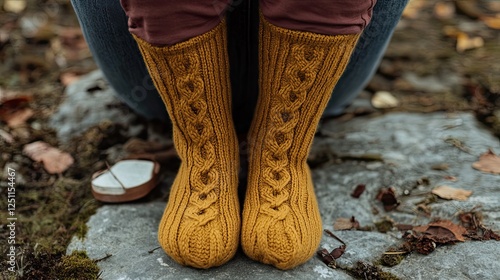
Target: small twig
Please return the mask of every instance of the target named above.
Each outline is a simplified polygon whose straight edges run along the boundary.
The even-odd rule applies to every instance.
[[[95,260],[93,261],[96,262],[96,263],[104,260],[107,259],[112,256],[112,254],[108,254],[107,252],[106,256],[103,257]]]
[[[117,182],[118,180],[118,182],[123,189],[126,190],[125,186],[124,185],[115,175],[111,170],[111,168],[106,160],[105,163],[109,172],[113,177]]]
[[[150,252],[150,254],[154,252],[156,250],[162,247],[159,246],[153,249],[148,251],[149,254]]]
[[[397,251],[393,252],[384,252],[384,255],[396,255],[405,254],[409,252],[401,251]]]
[[[466,147],[464,143],[458,139],[452,138],[453,137],[449,137],[445,139],[444,142],[449,144],[466,153],[471,154],[470,149],[467,147]]]
[[[346,245],[346,243],[330,231],[331,230],[325,229],[324,232],[328,234],[330,236],[334,238],[340,242],[344,245]]]

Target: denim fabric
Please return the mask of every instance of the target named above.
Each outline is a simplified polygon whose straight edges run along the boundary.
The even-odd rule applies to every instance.
[[[106,78],[122,100],[135,111],[147,118],[168,121],[166,110],[151,80],[136,44],[128,30],[126,16],[118,0],[101,1],[97,0],[71,0],[81,25],[86,40],[97,64]],[[237,131],[242,134],[247,131],[250,124],[257,98],[258,87],[257,82],[257,56],[258,12],[256,1],[248,0],[233,1],[228,10],[228,45],[230,61],[233,98],[233,115]],[[378,0],[374,8],[372,20],[363,33],[344,74],[338,82],[323,116],[339,115],[347,107],[371,79],[383,56],[397,23],[408,0]]]
[[[126,103],[132,109],[148,119],[154,118],[167,120],[168,116],[164,105],[153,84],[136,43],[130,34],[127,27],[127,18],[118,0],[71,0],[79,21],[85,38],[93,55],[95,61],[112,87],[118,92],[118,97]]]
[[[374,8],[372,20],[361,36],[345,71],[335,87],[331,98],[323,115],[325,117],[339,115],[346,108],[367,85],[376,71],[386,50],[398,22],[403,11],[409,0],[378,0]]]

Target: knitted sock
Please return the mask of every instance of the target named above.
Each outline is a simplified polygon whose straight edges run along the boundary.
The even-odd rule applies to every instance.
[[[249,134],[249,170],[247,191],[244,205],[241,242],[245,253],[252,259],[275,266],[281,269],[290,269],[310,259],[319,245],[322,233],[321,219],[308,166],[306,161],[318,122],[334,87],[343,72],[360,34],[330,36],[284,29],[273,25],[261,17],[260,38],[260,93],[257,107]]]
[[[239,206],[237,194],[237,174],[239,167],[238,147],[236,135],[231,117],[229,71],[226,41],[226,28],[224,20],[217,27],[206,33],[181,43],[172,46],[160,47],[153,46],[139,38],[135,37],[151,76],[166,106],[173,125],[173,134],[175,147],[181,160],[181,165],[171,189],[169,199],[159,226],[158,239],[165,252],[179,263],[199,268],[206,268],[222,265],[233,257],[237,249],[240,225]]]

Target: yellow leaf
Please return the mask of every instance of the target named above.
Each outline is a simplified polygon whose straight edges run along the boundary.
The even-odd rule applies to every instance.
[[[496,16],[483,16],[480,18],[489,28],[496,29],[500,29],[500,15],[497,14]]]
[[[18,13],[22,12],[26,7],[27,6],[27,2],[24,0],[5,0],[4,5],[3,7],[5,11],[9,12]]]
[[[472,37],[474,38],[469,37],[466,33],[460,32],[457,36],[457,43],[456,48],[459,53],[463,53],[465,51],[471,49],[479,48],[483,46],[484,45],[484,41],[482,37]]]

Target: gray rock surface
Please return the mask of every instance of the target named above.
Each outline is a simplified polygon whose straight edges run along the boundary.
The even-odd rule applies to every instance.
[[[117,98],[113,89],[111,88],[100,70],[95,70],[68,86],[65,91],[65,99],[58,109],[50,118],[49,125],[56,130],[59,139],[66,142],[70,137],[79,135],[87,129],[104,121],[109,121],[116,124],[121,124],[128,129],[126,135],[133,136],[138,134],[144,127],[140,125],[132,125],[135,121],[137,117],[125,104]]]
[[[392,113],[377,117],[358,117],[346,122],[332,120],[323,124],[312,148],[312,158],[325,158],[324,162],[316,163],[313,172],[315,188],[325,229],[333,230],[333,222],[338,218],[355,216],[362,226],[370,226],[387,217],[401,223],[424,224],[435,218],[454,219],[458,211],[466,211],[479,206],[484,215],[484,224],[496,230],[500,230],[500,176],[483,173],[472,168],[471,164],[490,148],[500,153],[500,142],[468,113],[450,114],[439,113],[425,114]],[[76,249],[85,250],[91,258],[98,259],[109,254],[113,256],[99,262],[103,279],[353,279],[345,271],[329,269],[316,257],[294,270],[282,271],[248,260],[241,251],[234,259],[221,267],[208,270],[198,270],[179,266],[160,249],[149,252],[159,246],[156,239],[157,225],[166,202],[156,202],[103,206],[88,222],[89,230],[85,239],[80,240],[75,237],[68,249],[68,253]],[[415,253],[408,256],[396,267],[382,269],[393,273],[403,279],[499,279],[500,263],[500,242],[495,241],[481,242],[468,241],[460,244],[439,247],[431,254],[426,256]],[[347,250],[337,263],[342,266],[352,266],[359,260],[370,263],[376,262],[386,249],[399,243],[401,235],[397,230],[386,233],[358,231],[335,231],[336,235],[347,243]],[[441,200],[430,204],[431,216],[426,216],[416,210],[415,203],[423,199],[432,188],[442,184],[474,191],[472,196],[465,202]],[[379,188],[393,186],[403,202],[396,211],[385,212],[375,198]],[[320,246],[330,250],[341,244],[325,234]],[[358,200],[349,195],[357,184],[366,184],[366,190]],[[432,165],[447,163],[450,169],[443,171],[432,170]],[[416,184],[425,177],[431,184]],[[447,176],[455,176],[457,181],[446,180]],[[362,160],[368,156],[377,160],[373,161]]]

